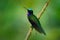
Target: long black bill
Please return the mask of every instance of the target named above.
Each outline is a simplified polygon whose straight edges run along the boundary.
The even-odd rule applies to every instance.
[[[25,7],[23,7],[27,10],[29,10]]]

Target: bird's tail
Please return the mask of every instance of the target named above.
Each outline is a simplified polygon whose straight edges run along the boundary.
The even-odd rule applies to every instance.
[[[46,34],[43,28],[41,27],[40,26],[39,32],[45,35],[46,35]]]
[[[43,33],[45,35],[46,35],[45,31],[42,31],[44,32],[40,32]]]
[[[42,27],[36,28],[38,27],[34,28],[40,33],[44,34],[45,36],[46,34]]]

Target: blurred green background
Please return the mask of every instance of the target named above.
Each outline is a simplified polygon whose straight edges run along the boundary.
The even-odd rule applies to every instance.
[[[34,12],[34,15],[37,15],[42,8],[44,4],[45,4],[47,0],[0,0],[0,40],[24,40],[31,25],[28,20],[27,17],[27,12],[25,8],[24,10],[24,7],[28,8],[32,8]],[[41,24],[47,35],[45,36],[39,33],[35,30],[33,30],[31,35],[29,39],[30,40],[60,40],[60,0],[51,0],[47,8],[42,16],[40,20]]]

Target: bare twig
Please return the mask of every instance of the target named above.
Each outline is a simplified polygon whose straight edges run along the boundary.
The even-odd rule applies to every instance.
[[[26,36],[25,40],[28,40],[30,36],[33,29],[33,28],[30,27],[30,28]]]
[[[51,0],[48,0],[45,4],[40,12],[38,13],[37,18],[40,19],[40,17],[41,17],[43,13],[46,9],[50,1]],[[30,30],[29,30],[25,39],[26,40],[28,40],[30,36],[33,29],[34,28],[30,28]]]
[[[43,13],[46,9],[50,1],[51,0],[48,0],[45,4],[40,12],[38,13],[37,18],[40,19],[40,17],[41,17]]]

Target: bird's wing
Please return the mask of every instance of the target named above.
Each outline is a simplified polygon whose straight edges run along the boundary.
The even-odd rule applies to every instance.
[[[29,18],[29,20],[37,26],[37,25],[41,26],[39,21],[35,15],[31,15]]]
[[[41,26],[40,22],[39,21],[35,15],[31,15],[33,16],[29,18],[31,18],[30,21],[31,21],[33,25],[31,26],[34,26],[35,29],[41,33],[44,33],[45,35],[45,33],[42,27]]]

